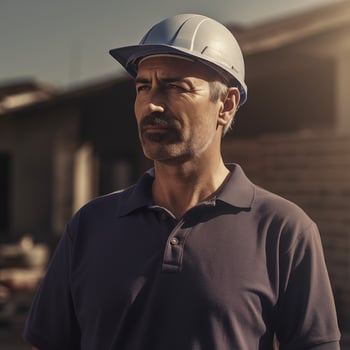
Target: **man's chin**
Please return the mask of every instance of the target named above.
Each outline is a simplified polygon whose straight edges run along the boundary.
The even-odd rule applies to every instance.
[[[192,157],[186,152],[181,152],[181,150],[175,147],[169,146],[160,146],[158,149],[149,147],[143,147],[144,155],[150,160],[166,164],[172,164],[172,165],[176,164],[183,163],[189,160]]]

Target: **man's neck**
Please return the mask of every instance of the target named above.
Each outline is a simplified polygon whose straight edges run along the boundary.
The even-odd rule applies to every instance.
[[[225,166],[221,158],[216,164],[203,164],[184,163],[175,165],[171,165],[155,162],[155,179],[153,185],[153,197],[156,204],[166,208],[172,212],[176,218],[180,218],[190,209],[199,203],[210,197],[222,184],[230,172]]]

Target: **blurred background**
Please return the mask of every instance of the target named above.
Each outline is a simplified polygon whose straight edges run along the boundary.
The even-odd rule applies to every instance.
[[[21,339],[21,331],[31,300],[64,227],[78,208],[92,198],[124,187],[134,182],[151,164],[144,158],[139,143],[133,114],[134,84],[107,52],[110,48],[137,43],[153,24],[173,14],[186,12],[206,15],[222,22],[234,33],[242,48],[246,62],[246,79],[248,87],[248,102],[240,109],[233,130],[223,139],[223,154],[226,161],[240,163],[254,182],[297,203],[314,219],[319,226],[338,311],[339,322],[343,335],[343,350],[350,350],[350,56],[350,0],[296,0],[292,2],[276,0],[189,0],[185,1],[159,0],[103,0],[99,1],[1,0],[0,8],[0,347],[6,350],[30,349]]]

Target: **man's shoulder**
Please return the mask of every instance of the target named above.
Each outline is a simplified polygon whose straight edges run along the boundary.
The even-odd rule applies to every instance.
[[[255,203],[261,206],[265,206],[274,210],[285,210],[291,211],[289,210],[296,211],[303,211],[300,206],[282,194],[279,194],[262,187],[255,185]]]
[[[84,205],[79,209],[78,213],[88,213],[92,211],[98,211],[102,210],[103,211],[107,211],[112,209],[117,210],[127,201],[135,190],[136,185],[135,184],[123,189],[122,189],[102,195],[95,198],[91,200]]]
[[[97,197],[93,199],[81,207],[73,216],[68,225],[68,229],[71,237],[75,237],[82,229],[85,233],[96,230],[96,226],[100,228],[105,227],[110,227],[117,223],[118,221],[124,215],[120,215],[125,207],[130,201],[135,185],[133,186]]]
[[[278,223],[284,227],[291,227],[298,228],[298,230],[303,231],[307,230],[316,224],[314,222],[301,206],[290,200],[280,195],[260,187],[256,185],[255,198],[253,207],[261,219],[268,220],[275,223]]]
[[[105,218],[112,217],[123,217],[141,208],[149,206],[152,201],[152,185],[154,177],[152,169],[142,175],[137,182],[123,189],[100,196],[90,201],[86,204],[76,213],[75,217],[83,217],[85,218],[92,215],[97,219],[101,215]]]
[[[225,187],[226,192],[222,198],[232,205],[237,205],[247,209],[249,208],[251,212],[257,220],[280,220],[286,222],[302,222],[306,225],[310,225],[311,219],[300,206],[289,199],[251,182],[242,169],[238,164],[229,164],[229,166],[231,173],[230,183]]]

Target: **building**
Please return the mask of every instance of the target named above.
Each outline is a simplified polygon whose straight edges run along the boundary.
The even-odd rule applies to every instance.
[[[130,138],[130,133],[136,134],[136,123],[133,118],[133,86],[130,80],[121,78],[102,82],[94,82],[91,86],[81,87],[69,91],[59,92],[35,82],[21,82],[3,87],[0,103],[0,170],[1,206],[0,229],[2,240],[15,240],[25,233],[31,233],[39,239],[58,236],[62,232],[67,221],[80,206],[93,197],[125,186],[137,177],[143,162],[139,162],[140,154],[140,147],[134,136]]]
[[[350,1],[341,1],[315,10],[260,25],[244,30],[233,29],[246,57],[248,93],[248,103],[239,111],[233,133],[224,143],[225,159],[241,163],[248,174],[255,182],[299,204],[317,223],[320,229],[330,275],[338,308],[339,319],[343,329],[350,330],[350,231],[349,227],[350,197]]]

